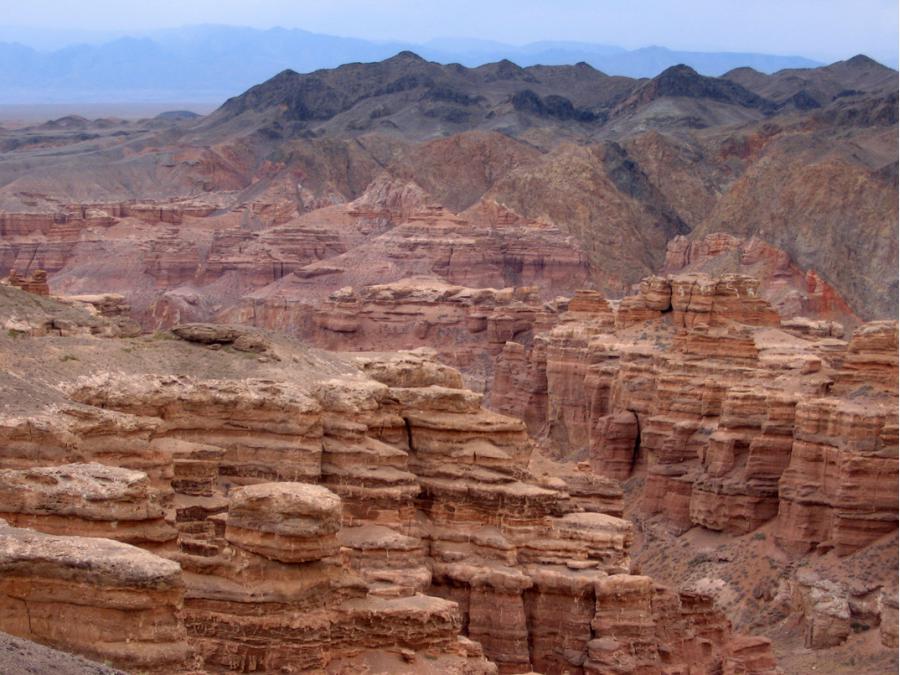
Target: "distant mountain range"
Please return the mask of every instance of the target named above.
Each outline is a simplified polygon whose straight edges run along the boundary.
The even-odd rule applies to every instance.
[[[659,46],[628,50],[615,46],[576,42],[538,42],[520,46],[470,39],[440,39],[421,44],[370,41],[281,28],[265,29],[204,25],[157,31],[105,40],[103,34],[84,36],[86,42],[48,51],[21,44],[16,38],[45,48],[48,43],[37,36],[0,27],[0,103],[175,101],[219,102],[287,68],[301,73],[348,63],[379,61],[404,50],[411,50],[431,61],[475,66],[507,59],[521,66],[587,63],[604,73],[638,78],[655,76],[672,65],[684,64],[705,75],[718,76],[737,67],[749,67],[765,74],[788,68],[807,68],[822,65],[804,57],[749,53],[673,51]]]
[[[210,222],[171,229],[153,224],[97,237],[67,223],[58,236],[12,235],[0,237],[0,270],[45,268],[81,293],[101,292],[113,280],[148,312],[152,303],[205,320],[262,279],[278,283],[292,269],[298,281],[290,305],[349,286],[381,282],[412,269],[448,276],[447,269],[507,269],[495,284],[521,285],[523,269],[539,269],[561,279],[554,253],[543,254],[543,238],[523,240],[505,225],[523,218],[559,227],[569,242],[553,251],[578,251],[589,262],[598,286],[619,293],[663,266],[672,237],[685,234],[697,242],[717,232],[764,244],[726,253],[704,272],[763,264],[789,307],[846,298],[855,314],[868,318],[897,315],[897,159],[898,73],[862,55],[817,68],[783,69],[770,75],[744,65],[715,78],[678,64],[649,79],[608,75],[586,64],[521,67],[507,59],[470,68],[427,60],[409,50],[387,59],[301,73],[288,68],[231,98],[205,117],[174,109],[156,117],[128,120],[71,115],[33,125],[0,127],[0,210],[8,214],[55,214],[68,204],[157,203],[213,211]],[[416,268],[397,268],[395,260],[427,250],[428,227],[386,242],[382,227],[427,204],[441,204],[455,213],[470,212],[505,231],[500,258],[481,257],[482,237],[465,230]],[[162,295],[170,283],[190,290],[169,305]],[[306,261],[292,268],[274,264],[281,260]]]
[[[288,69],[234,97],[191,127],[192,141],[214,146],[230,137],[244,137],[253,132],[258,139],[278,143],[289,139],[344,138],[374,133],[420,141],[476,130],[498,132],[511,137],[527,138],[533,146],[550,147],[563,139],[584,141],[622,138],[651,129],[679,134],[817,111],[820,116],[844,116],[847,124],[888,125],[896,122],[898,73],[863,55],[818,68],[784,69],[770,75],[748,67],[735,68],[720,77],[704,76],[685,64],[670,67],[651,79],[608,75],[586,64],[520,67],[508,59],[471,68],[431,62],[410,51],[404,51],[377,63],[352,63],[304,74]]]

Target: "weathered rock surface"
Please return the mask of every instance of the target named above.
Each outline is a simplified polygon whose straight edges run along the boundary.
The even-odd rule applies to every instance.
[[[244,672],[254,670],[359,668],[378,652],[413,669],[419,660],[434,655],[448,672],[470,673],[581,670],[598,673],[622,655],[640,654],[624,671],[702,664],[708,671],[748,661],[733,649],[728,620],[701,597],[676,593],[631,572],[632,524],[618,517],[623,507],[619,488],[584,471],[537,479],[528,468],[534,447],[523,421],[483,409],[480,395],[462,388],[461,373],[442,364],[428,351],[338,357],[311,351],[276,336],[269,338],[276,360],[195,341],[205,328],[182,339],[140,338],[114,358],[115,372],[101,370],[109,355],[93,351],[96,337],[70,344],[85,375],[37,368],[41,351],[33,342],[71,338],[0,338],[20,355],[16,367],[34,375],[13,411],[2,418],[2,509],[34,528],[50,530],[65,518],[88,522],[104,537],[130,516],[144,529],[161,518],[175,541],[132,540],[164,557],[99,538],[69,538],[11,529],[29,541],[52,541],[83,556],[79,564],[109,576],[116,556],[92,554],[119,545],[170,568],[179,582],[171,626],[201,669]],[[16,575],[3,578],[12,593],[35,587],[28,565],[18,563]],[[94,576],[74,577],[89,599]],[[576,310],[585,314],[598,303],[577,301]],[[65,648],[92,654],[82,642],[71,642]],[[163,639],[148,631],[140,639],[161,644]],[[46,416],[45,400],[58,407],[56,416]],[[48,619],[48,632],[64,628]]]
[[[38,336],[55,336],[97,335],[107,337],[132,337],[140,334],[140,329],[132,319],[126,316],[103,316],[91,303],[73,302],[54,302],[39,294],[34,294],[11,285],[0,283],[0,305],[3,311],[1,327],[7,334]]]
[[[339,497],[323,487],[298,483],[267,483],[240,488],[230,494],[225,536],[230,543],[268,558],[289,563],[317,560],[338,554],[339,545],[335,536],[340,528],[341,502]]]
[[[786,252],[758,238],[743,239],[726,233],[714,233],[692,240],[680,235],[669,242],[663,272],[667,274],[681,274],[689,272],[702,272],[713,275],[736,273],[752,276],[760,281],[760,295],[774,307],[782,317],[811,316],[823,320],[835,320],[852,325],[858,323],[859,319],[838,291],[814,271],[800,269]]]
[[[898,646],[898,601],[896,589],[889,586],[882,591],[879,601],[881,607],[880,616],[880,635],[882,644],[886,647],[896,649]]]
[[[678,275],[669,279],[649,278],[633,303],[620,302],[613,322],[606,307],[582,313],[569,310],[549,333],[535,337],[528,370],[533,402],[547,400],[543,411],[507,393],[507,349],[499,360],[492,402],[501,409],[521,415],[566,453],[589,448],[593,470],[622,480],[646,465],[645,508],[651,513],[664,513],[681,528],[694,523],[716,530],[746,533],[773,519],[781,510],[785,536],[804,537],[799,519],[813,518],[826,530],[812,536],[816,544],[828,541],[847,553],[896,528],[895,510],[896,458],[890,415],[895,376],[896,324],[881,322],[860,327],[848,346],[834,338],[806,333],[801,341],[778,330],[779,318],[758,295],[754,281],[733,274],[717,280],[701,275]],[[818,452],[807,461],[834,462],[834,479],[824,479],[826,493],[794,483],[817,474],[800,458]],[[839,397],[864,381],[877,388],[861,405]],[[852,494],[862,483],[882,497],[867,500],[865,512],[856,514]],[[619,312],[633,313],[638,303],[657,316],[638,322],[620,320]],[[801,422],[811,415],[825,416],[821,422]],[[832,398],[819,398],[830,391],[829,374],[834,381]],[[832,459],[813,459],[827,452]]]
[[[443,359],[466,372],[470,386],[482,390],[491,376],[491,357],[507,341],[529,342],[534,324],[556,309],[543,303],[574,287],[574,279],[588,281],[587,266],[558,228],[539,222],[528,222],[496,205],[473,211],[471,219],[455,215],[439,207],[429,207],[348,252],[307,266],[280,280],[245,296],[238,304],[218,314],[218,320],[255,325],[296,335],[324,348],[357,351],[437,347]]]
[[[858,327],[848,343],[834,337],[831,330],[781,329],[777,315],[759,295],[755,281],[733,274],[718,279],[692,274],[644,280],[638,294],[609,308],[598,302],[592,312],[561,312],[556,327],[535,336],[530,352],[515,344],[504,349],[497,362],[492,403],[502,411],[521,416],[559,458],[588,459],[593,472],[621,480],[640,478],[630,500],[632,514],[659,522],[678,534],[695,527],[740,537],[766,526],[781,549],[794,556],[833,550],[839,558],[859,552],[897,531],[896,322],[874,322]],[[840,623],[813,599],[805,616],[817,648],[841,643],[851,624],[876,626],[844,611]],[[878,587],[890,579],[883,577],[865,583]]]
[[[49,296],[49,287],[47,283],[47,273],[43,270],[35,270],[31,275],[26,278],[19,275],[14,268],[10,272],[7,280],[7,284],[20,288],[24,291],[38,295]]]
[[[146,546],[173,541],[178,532],[165,521],[164,494],[153,489],[146,473],[94,463],[25,469],[0,471],[0,517],[15,527],[27,527],[54,534],[103,537]]]
[[[185,590],[180,568],[177,564],[134,547],[107,539],[48,535],[0,523],[0,601],[3,605],[1,629],[12,634],[128,667],[166,672],[186,666],[190,652],[184,627],[179,618]]]

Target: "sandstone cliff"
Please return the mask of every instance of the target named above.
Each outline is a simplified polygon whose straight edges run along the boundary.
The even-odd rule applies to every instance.
[[[846,341],[838,338],[828,323],[783,321],[759,295],[759,282],[736,274],[715,279],[698,273],[646,278],[637,294],[612,305],[601,299],[582,309],[572,301],[551,330],[535,336],[530,350],[508,343],[498,358],[491,402],[503,412],[522,416],[558,457],[587,460],[596,473],[632,483],[627,512],[649,528],[663,525],[662,540],[694,528],[742,537],[758,531],[773,538],[781,552],[773,564],[780,570],[809,552],[862,555],[897,532],[897,322],[874,322],[861,325]],[[892,571],[887,566],[866,582],[868,589],[891,586]],[[644,541],[646,556],[661,554],[652,569],[662,569],[665,553]],[[844,627],[852,621],[871,626],[879,621],[851,619],[848,612]]]
[[[528,468],[534,448],[523,422],[485,409],[480,396],[462,388],[460,374],[422,351],[341,357],[311,350],[283,338],[216,326],[184,326],[169,338],[3,337],[3,356],[16,359],[7,376],[16,398],[0,420],[0,511],[20,528],[7,527],[4,555],[9,569],[0,601],[9,606],[2,629],[78,652],[150,670],[209,669],[236,672],[285,668],[356,670],[378,658],[394,672],[432,666],[442,672],[609,672],[654,672],[678,664],[710,671],[773,673],[776,666],[766,643],[738,639],[708,595],[673,590],[631,570],[632,525],[619,517],[584,507],[593,491],[620,513],[608,485],[583,479],[536,478]],[[81,632],[64,633],[54,613],[88,625],[92,617],[112,616],[123,601],[161,613],[148,631],[137,613],[109,633],[147,646],[126,652]],[[22,623],[12,608],[47,611],[43,625]],[[60,349],[73,357],[46,367]],[[53,550],[52,565],[31,563]],[[142,575],[165,569],[149,586]],[[45,595],[58,584],[67,597]],[[74,583],[81,601],[70,603]],[[71,574],[72,566],[97,572]]]

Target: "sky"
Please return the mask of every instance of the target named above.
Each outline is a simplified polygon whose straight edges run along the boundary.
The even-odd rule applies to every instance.
[[[862,52],[882,61],[897,62],[898,45],[898,0],[397,0],[154,0],[148,3],[118,0],[30,0],[26,2],[0,0],[0,21],[2,25],[61,30],[60,39],[70,30],[131,32],[206,23],[268,28],[278,26],[351,37],[419,43],[442,37],[469,37],[517,44],[545,40],[569,40],[618,45],[629,49],[657,45],[679,50],[756,52],[804,56],[829,63]]]

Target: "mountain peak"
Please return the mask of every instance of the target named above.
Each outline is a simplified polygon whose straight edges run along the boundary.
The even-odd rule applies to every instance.
[[[879,66],[884,67],[884,66],[868,56],[863,54],[858,54],[845,61],[846,65],[858,68],[864,67]]]
[[[697,78],[701,77],[697,71],[685,64],[675,64],[677,65],[670,66],[653,79],[659,80],[668,78],[679,77],[686,77]]]
[[[412,51],[408,50],[403,50],[386,60],[389,62],[417,62],[426,63],[427,61],[419,55]]]
[[[620,106],[619,111],[630,110],[660,98],[670,97],[713,100],[717,102],[768,111],[772,108],[772,103],[764,98],[748,90],[740,84],[727,79],[704,76],[686,64],[680,64],[670,67],[644,84]]]

